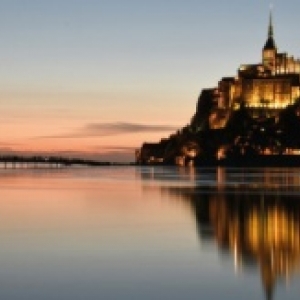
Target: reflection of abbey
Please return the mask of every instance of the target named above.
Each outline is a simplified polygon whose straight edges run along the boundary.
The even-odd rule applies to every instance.
[[[300,179],[297,175],[297,169],[289,169],[285,172],[280,172],[275,169],[255,169],[239,172],[233,185],[232,181],[235,177],[233,172],[221,167],[216,169],[214,174],[214,169],[207,170],[190,168],[178,169],[178,177],[184,180],[189,179],[196,186],[162,186],[162,190],[179,199],[186,201],[192,206],[196,219],[199,236],[201,243],[215,241],[214,245],[223,253],[231,253],[236,272],[247,274],[250,271],[259,271],[265,294],[265,300],[272,300],[279,284],[288,286],[290,280],[300,272],[300,200],[299,196]],[[165,174],[153,171],[148,177],[163,181]],[[216,187],[211,182],[205,183],[205,178],[210,178],[215,175]],[[222,256],[225,260],[229,256]]]
[[[288,55],[287,53],[279,53],[274,38],[274,33],[271,13],[270,16],[267,40],[262,50],[262,57],[261,62],[257,64],[241,65],[238,70],[237,76],[223,78],[219,83],[217,88],[204,90],[201,95],[199,101],[208,94],[213,96],[216,107],[215,112],[227,110],[231,108],[235,109],[243,102],[245,106],[251,109],[255,116],[257,110],[266,109],[273,114],[277,111],[293,103],[300,95],[300,60]],[[222,127],[222,123],[216,122],[214,125],[211,119],[212,127],[218,128]]]

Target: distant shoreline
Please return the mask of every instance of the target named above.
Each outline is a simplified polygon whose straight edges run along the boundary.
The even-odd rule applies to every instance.
[[[90,160],[79,158],[71,158],[51,156],[32,156],[28,157],[24,156],[8,155],[0,156],[0,167],[2,164],[2,168],[6,169],[6,168],[10,169],[19,168],[17,169],[26,168],[40,168],[44,167],[51,168],[59,168],[73,166],[100,167],[101,166],[132,166],[136,164],[133,162],[111,162],[94,160]]]
[[[77,158],[51,157],[33,156],[34,157],[11,156],[0,156],[0,168],[3,169],[7,168],[12,169],[16,168],[21,169],[32,168],[41,168],[45,167],[50,168],[57,168],[77,166],[87,167],[120,166],[128,167],[135,166],[139,166],[143,167],[148,166],[152,167],[167,166],[171,166],[178,167],[178,165],[165,163],[142,164],[134,162],[108,162],[93,160],[88,160]],[[195,158],[193,167],[253,167],[257,168],[264,167],[291,167],[300,168],[300,155],[241,155],[239,156],[235,156],[229,157],[219,160],[207,157]],[[184,167],[189,168],[188,162]]]

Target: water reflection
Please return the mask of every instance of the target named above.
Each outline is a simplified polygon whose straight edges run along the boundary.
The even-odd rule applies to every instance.
[[[286,281],[299,270],[300,262],[300,178],[298,170],[294,169],[231,170],[219,169],[198,170],[192,169],[177,169],[176,174],[177,185],[174,185],[174,169],[168,171],[160,169],[152,170],[150,174],[142,174],[143,179],[154,179],[165,183],[160,185],[161,191],[184,201],[192,207],[196,220],[199,239],[203,242],[214,240],[222,253],[230,253],[234,260],[235,268],[239,270],[252,269],[256,264],[259,268],[263,287],[265,291],[266,299],[272,299],[278,281]],[[170,174],[173,176],[171,181]]]

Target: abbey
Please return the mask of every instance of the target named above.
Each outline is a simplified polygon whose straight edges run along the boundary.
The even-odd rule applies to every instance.
[[[222,128],[227,120],[226,115],[224,111],[238,109],[242,102],[251,111],[253,116],[258,115],[262,108],[271,114],[275,115],[282,109],[293,103],[300,95],[300,60],[288,55],[287,53],[279,53],[274,38],[274,32],[272,18],[272,12],[270,12],[270,16],[267,40],[262,50],[262,58],[260,63],[254,64],[241,65],[238,70],[236,77],[226,77],[221,79],[216,88],[202,91],[198,102],[205,101],[208,92],[213,98],[214,110],[219,117],[215,118],[211,118],[211,128]],[[223,119],[221,112],[223,111]]]
[[[136,154],[136,162],[142,164],[160,164],[195,165],[199,166],[225,164],[232,166],[245,165],[269,166],[278,165],[300,165],[300,60],[289,55],[278,51],[275,43],[272,16],[272,11],[270,14],[267,39],[262,49],[261,62],[254,64],[244,64],[239,67],[235,77],[223,77],[214,88],[203,89],[198,99],[196,111],[189,124],[168,137],[155,144],[144,143]]]

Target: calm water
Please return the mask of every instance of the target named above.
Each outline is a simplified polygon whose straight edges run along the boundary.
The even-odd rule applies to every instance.
[[[0,170],[0,299],[73,299],[213,299],[299,299],[300,293],[300,169],[254,169],[250,170],[154,168],[112,167],[93,169],[42,170]]]

